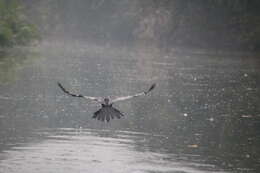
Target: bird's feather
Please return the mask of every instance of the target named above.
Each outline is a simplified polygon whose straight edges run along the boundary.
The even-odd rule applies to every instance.
[[[134,95],[127,96],[121,97],[116,98],[111,101],[111,103],[113,103],[126,100],[136,97],[146,95],[150,92],[155,88],[156,84],[154,84],[156,83],[152,84],[150,88],[146,91],[139,93],[138,93]]]
[[[118,118],[119,119],[123,116],[124,116],[120,111],[113,107],[109,106],[105,107],[103,107],[97,111],[96,111],[92,117],[93,118],[101,121],[105,121],[109,122],[111,120],[109,119],[114,119],[114,117]]]
[[[61,83],[58,82],[58,86],[60,87],[63,92],[69,95],[74,97],[78,97],[93,101],[95,101],[101,103],[102,101],[103,100],[97,97],[86,96],[79,94],[75,94],[70,92],[64,88],[61,84]]]

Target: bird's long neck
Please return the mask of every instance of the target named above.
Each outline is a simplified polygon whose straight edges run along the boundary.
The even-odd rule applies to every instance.
[[[102,107],[112,107],[112,104],[110,104],[102,103]]]

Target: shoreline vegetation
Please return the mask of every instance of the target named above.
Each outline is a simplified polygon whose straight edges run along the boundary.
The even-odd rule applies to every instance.
[[[180,48],[191,50],[189,49],[207,50],[216,53],[229,51],[234,52],[249,52],[258,53],[260,49],[260,14],[258,9],[260,8],[260,2],[256,0],[249,1],[245,0],[224,1],[220,0],[210,0],[206,2],[202,0],[194,2],[190,0],[175,0],[155,1],[148,0],[136,1],[126,0],[122,2],[115,1],[91,0],[81,0],[79,4],[69,0],[58,1],[54,0],[39,1],[27,0],[0,0],[0,51],[8,47],[25,46],[37,43],[43,38],[46,40],[50,39],[65,40],[86,40],[93,43],[98,43],[106,45],[116,43],[120,45],[130,46],[135,45],[154,45],[163,50],[169,51]]]
[[[1,51],[5,48],[16,46],[25,45],[27,45],[35,41],[40,39],[39,33],[36,25],[32,24],[29,19],[25,14],[23,5],[16,0],[0,0],[0,51]]]

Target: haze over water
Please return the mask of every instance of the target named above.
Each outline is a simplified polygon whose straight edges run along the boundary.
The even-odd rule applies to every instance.
[[[259,129],[259,60],[248,54],[222,53],[186,50],[173,50],[169,52],[165,52],[153,46],[141,44],[136,46],[128,47],[109,44],[105,46],[81,41],[62,41],[46,42],[35,48],[18,50],[1,56],[2,60],[1,66],[1,135],[0,172],[10,173],[17,172],[134,172],[255,172],[259,169],[259,137],[257,133]],[[77,98],[70,97],[64,94],[57,86],[58,81],[71,91],[92,96],[121,96],[133,94],[145,90],[153,83],[157,83],[157,87],[150,95],[113,105],[126,114],[122,119],[104,123],[91,119],[92,113],[99,109],[100,105]]]

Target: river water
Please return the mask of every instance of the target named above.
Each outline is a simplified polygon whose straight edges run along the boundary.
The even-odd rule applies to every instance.
[[[129,47],[105,44],[101,46],[79,41],[60,41],[58,42],[43,42],[40,46],[31,48],[22,48],[1,53],[0,73],[1,105],[0,126],[1,130],[0,151],[0,172],[8,173],[19,172],[60,172],[64,173],[69,172],[168,172],[178,173],[209,172],[256,172],[260,170],[260,147],[260,102],[259,93],[260,67],[259,58],[252,54],[219,52],[207,52],[200,50],[188,50],[176,49],[168,52],[164,52],[155,46],[140,44]],[[100,105],[77,98],[66,96],[57,86],[57,82],[61,82],[66,88],[73,92],[91,96],[108,96],[112,98],[136,93],[148,88],[153,83],[157,83],[157,88],[149,95],[113,105],[125,114],[124,118],[106,123],[91,119],[92,113],[99,109]]]
[[[149,142],[153,140],[159,140],[164,136],[154,136],[150,134],[128,131],[108,131],[84,129],[85,130],[65,129],[58,129],[54,130],[44,130],[45,136],[48,132],[48,137],[43,138],[42,141],[36,141],[12,147],[12,150],[7,150],[0,155],[5,158],[1,162],[1,172],[10,172],[14,173],[19,172],[40,172],[38,173],[55,172],[65,173],[74,172],[90,172],[94,173],[105,172],[111,173],[132,172],[189,172],[225,172],[223,171],[216,171],[216,167],[214,165],[202,163],[206,161],[201,159],[198,155],[186,154],[180,155],[166,152],[161,148],[156,148],[155,150],[151,150]]]

